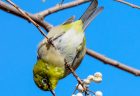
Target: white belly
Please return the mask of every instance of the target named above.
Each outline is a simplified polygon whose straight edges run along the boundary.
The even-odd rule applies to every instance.
[[[84,37],[84,33],[77,32],[73,29],[72,28],[66,32],[60,37],[54,41],[53,42],[55,46],[65,58],[67,61],[69,65],[70,63],[70,66],[73,61],[77,53],[77,50],[80,45],[83,41]]]

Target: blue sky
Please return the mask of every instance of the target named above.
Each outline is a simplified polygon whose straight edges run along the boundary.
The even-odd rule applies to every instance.
[[[45,92],[38,89],[33,80],[33,75],[32,70],[34,65],[36,61],[36,57],[37,53],[36,52],[38,44],[43,38],[43,37],[35,27],[24,20],[15,16],[6,13],[0,10],[0,67],[0,95],[3,96],[51,96],[50,92]],[[99,6],[104,6],[104,10],[90,25],[87,29],[85,33],[86,33],[87,43],[87,47],[114,59],[115,59],[128,65],[140,69],[140,55],[139,57],[140,51],[140,29],[139,25],[140,21],[139,16],[140,18],[140,10],[132,8],[122,4],[116,2],[112,0],[99,0]],[[136,77],[123,71],[108,65],[105,65],[101,62],[86,55],[81,65],[76,71],[78,75],[82,78],[86,78],[90,74],[97,72],[102,72],[103,76],[103,82],[99,84],[92,83],[90,87],[93,91],[101,90],[105,96],[139,96],[140,94],[139,88],[140,84],[140,77]],[[58,25],[65,21],[65,20],[73,15],[78,19],[85,10],[88,5],[89,4],[85,4],[80,6],[68,9],[51,15],[46,18],[46,20],[54,25]],[[35,13],[55,5],[59,0],[49,0],[45,3],[42,3],[41,0],[15,0],[13,1],[23,9],[32,13]],[[73,91],[75,86],[77,83],[75,79],[71,74],[64,79],[60,80],[60,81],[55,91],[56,91],[57,96],[70,96]],[[139,3],[138,0],[127,0],[133,3],[140,5],[140,1]]]

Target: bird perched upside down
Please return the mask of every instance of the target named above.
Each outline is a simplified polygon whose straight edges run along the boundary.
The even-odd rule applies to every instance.
[[[65,64],[67,62],[75,71],[80,64],[86,52],[86,47],[85,40],[84,31],[89,24],[103,8],[102,7],[98,9],[97,8],[98,3],[97,2],[96,0],[93,0],[90,5],[86,11],[80,19],[74,22],[73,22],[72,18],[71,18],[67,21],[61,25],[57,26],[52,28],[48,34],[49,42],[45,39],[42,41],[41,42],[38,49],[38,58],[37,62],[34,67],[33,71],[34,75],[34,80],[37,86],[41,89],[46,91],[53,90],[54,90],[59,80],[67,76],[70,72],[66,67]]]

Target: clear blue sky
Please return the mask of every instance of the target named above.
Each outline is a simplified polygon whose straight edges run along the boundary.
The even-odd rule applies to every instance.
[[[24,20],[15,16],[6,13],[0,10],[0,71],[0,95],[3,96],[51,96],[49,92],[45,92],[38,89],[33,80],[33,75],[32,70],[34,65],[36,61],[36,57],[37,53],[36,52],[38,43],[42,40],[42,36],[35,27]],[[140,10],[134,9],[125,5],[115,2],[112,0],[99,0],[99,5],[103,5],[105,8],[103,12],[93,21],[87,29],[86,32],[87,43],[87,47],[119,61],[125,63],[130,66],[140,69],[140,55],[139,57],[140,51],[140,26],[139,28],[140,22]],[[90,74],[97,72],[97,71],[102,72],[103,76],[103,83],[99,84],[92,83],[90,87],[93,91],[99,90],[103,91],[104,96],[140,96],[140,77],[136,77],[132,75],[115,68],[108,65],[105,65],[101,62],[86,55],[81,65],[76,71],[78,75],[82,78],[86,78]],[[47,17],[46,20],[54,25],[57,25],[63,22],[68,18],[74,14],[78,19],[84,11],[88,4],[85,4],[80,6],[59,12],[54,14]],[[51,6],[55,5],[58,0],[49,0],[45,3],[42,3],[41,0],[14,0],[15,3],[19,5],[23,9],[33,13],[43,10]],[[75,79],[72,75],[70,75],[64,79],[60,81],[56,89],[57,96],[69,96],[73,92],[74,88],[77,83]],[[132,2],[140,5],[139,0],[127,0]]]

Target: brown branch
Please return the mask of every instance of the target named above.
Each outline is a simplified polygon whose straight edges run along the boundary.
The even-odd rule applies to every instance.
[[[111,59],[104,56],[103,55],[91,50],[87,49],[87,54],[94,58],[95,58],[106,64],[108,64],[123,70],[136,75],[136,76],[140,76],[140,70],[135,69],[128,66],[126,66],[126,65]],[[28,19],[23,16],[17,9],[12,6],[11,6],[8,4],[7,4],[0,0],[0,9],[2,9],[2,10],[17,16],[22,18],[28,21]],[[38,16],[34,15],[31,14],[26,12],[32,19],[42,27],[48,31],[53,27],[49,24],[50,23],[47,23],[44,21],[38,18]],[[60,8],[56,10],[56,8],[54,12],[56,12],[60,10],[63,10],[64,9],[64,5],[66,6],[66,4],[65,4],[61,6],[63,6],[63,9]],[[45,15],[46,13],[47,13],[47,15],[50,14],[52,14],[48,12],[48,14],[47,11],[47,9],[45,14],[45,11],[44,11],[40,13]],[[117,0],[118,2],[123,0]],[[88,2],[88,1],[89,0],[85,1]],[[129,4],[128,2],[127,4]]]
[[[114,0],[116,1],[127,5],[133,8],[135,8],[140,9],[140,6],[136,5],[126,1],[122,0]]]
[[[15,4],[10,0],[6,0],[6,1],[18,10],[24,17],[25,18],[29,21],[33,23],[44,37],[48,40],[48,37],[47,36],[40,27],[41,26],[37,24],[28,14],[21,9]]]
[[[59,11],[70,8],[76,6],[81,5],[79,4],[83,4],[90,1],[91,0],[74,0],[76,1],[72,1],[72,2],[60,5],[58,4],[55,6],[51,8],[45,10],[34,15],[40,16],[41,19],[42,17],[42,19],[46,17],[46,16]]]
[[[68,68],[71,72],[78,82],[78,84],[81,84],[83,88],[84,92],[85,91],[87,90],[86,87],[85,87],[83,82],[80,78],[76,73],[74,69],[67,63],[66,58],[65,60],[65,64],[66,68]]]
[[[119,62],[104,56],[101,54],[96,52],[89,49],[88,50],[87,48],[86,53],[91,56],[104,63],[104,64],[108,64],[115,67],[123,70],[132,74],[137,75],[135,76],[140,76],[140,70],[138,70],[129,66],[128,66],[125,64],[123,64]]]
[[[8,4],[7,4],[0,0],[0,9],[2,9],[4,11],[12,14],[22,18],[28,21],[28,19],[23,16],[17,9],[12,6]],[[36,16],[26,12],[33,20],[41,26],[47,31],[52,28],[52,25],[48,24],[50,23],[45,22],[42,20],[41,20]],[[24,12],[25,12],[25,11],[24,10]]]
[[[6,0],[6,1],[18,10],[25,19],[26,17],[26,19],[34,24],[34,26],[38,27],[37,28],[44,37],[48,40],[48,37],[47,36],[40,27],[41,26],[37,24],[28,14],[28,13],[25,12],[21,9],[14,3],[10,0]],[[54,91],[52,90],[50,89],[52,89],[49,83],[50,82],[47,82],[48,88],[49,88],[52,95],[55,96],[56,96]],[[48,77],[47,79],[49,80]]]

